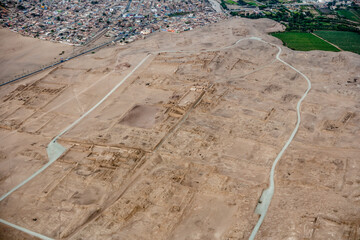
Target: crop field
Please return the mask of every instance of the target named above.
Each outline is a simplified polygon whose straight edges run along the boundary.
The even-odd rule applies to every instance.
[[[330,31],[315,31],[314,33],[319,36],[334,44],[338,46],[342,49],[346,51],[350,51],[355,53],[360,54],[360,34],[354,32],[350,32]]]
[[[335,51],[335,52],[339,51],[339,50],[330,44],[313,35],[309,33],[295,32],[284,32],[280,33],[272,33],[273,36],[278,38],[283,41],[284,45],[294,50],[307,51],[316,50],[331,51]]]
[[[357,12],[353,10],[349,10],[341,9],[342,10],[338,10],[337,13],[342,16],[348,19],[353,21],[360,22],[360,16],[356,13]]]

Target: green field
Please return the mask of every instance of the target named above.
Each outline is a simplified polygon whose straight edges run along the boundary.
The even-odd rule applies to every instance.
[[[225,0],[226,3],[232,5],[237,5],[237,2],[230,0]]]
[[[237,2],[230,0],[225,0],[226,4],[233,5],[237,5]]]
[[[278,38],[283,41],[284,45],[294,50],[307,51],[314,50],[333,51],[335,52],[340,51],[339,50],[330,44],[313,35],[309,33],[295,32],[283,32],[281,33],[272,33],[272,35]]]
[[[315,31],[314,33],[319,36],[336,45],[342,49],[346,51],[350,51],[355,53],[360,54],[360,34],[358,33],[353,32],[333,31]]]
[[[360,22],[360,18],[358,14],[354,10],[350,10],[340,9],[342,10],[337,10],[337,13],[341,16],[342,16],[348,19],[353,21]]]

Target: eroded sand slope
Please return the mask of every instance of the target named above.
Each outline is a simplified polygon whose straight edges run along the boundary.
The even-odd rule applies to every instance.
[[[44,65],[48,65],[72,54],[74,47],[69,45],[39,40],[28,37],[24,37],[7,29],[0,28],[0,83],[12,80],[16,76],[26,72],[34,71],[40,69]]]

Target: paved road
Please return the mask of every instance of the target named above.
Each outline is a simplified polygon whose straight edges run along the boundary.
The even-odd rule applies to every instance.
[[[298,102],[297,105],[297,123],[291,135],[274,161],[271,169],[269,181],[270,183],[268,189],[264,190],[260,199],[260,202],[256,208],[256,213],[260,214],[260,217],[256,225],[253,230],[249,239],[253,240],[255,237],[265,217],[273,196],[275,187],[274,182],[275,167],[285,151],[292,141],[299,127],[301,119],[300,112],[300,107],[303,100],[304,100],[311,88],[311,82],[304,74],[280,58],[282,50],[279,46],[265,41],[260,38],[254,37],[240,39],[232,45],[220,48],[201,51],[200,52],[205,52],[222,50],[232,48],[242,41],[247,40],[253,40],[260,41],[266,44],[269,44],[278,48],[278,52],[276,56],[276,59],[300,74],[308,82],[308,87],[304,94]],[[27,179],[2,196],[0,199],[1,202],[12,193],[24,185],[46,169],[62,155],[66,150],[63,146],[57,143],[57,139],[70,130],[100,105],[115,91],[145,62],[152,54],[150,53],[122,80],[109,92],[96,104],[79,118],[67,127],[52,140],[47,147],[47,151],[49,159],[49,162]],[[4,220],[0,219],[2,223],[39,238],[48,240],[49,238],[22,227],[15,225]],[[170,52],[189,53],[198,52],[200,51],[162,51],[165,52]],[[153,54],[160,53],[158,52],[154,52]]]
[[[125,36],[123,35],[119,36],[113,40],[109,41],[98,46],[90,49],[86,51],[73,56],[60,61],[54,63],[45,67],[30,73],[14,79],[6,82],[0,83],[0,87],[26,78],[30,76],[34,75],[43,71],[51,68],[61,64],[70,60],[86,54],[93,51],[97,50],[107,45],[122,39]]]

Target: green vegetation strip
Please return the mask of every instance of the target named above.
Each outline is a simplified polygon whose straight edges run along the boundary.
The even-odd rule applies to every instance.
[[[353,10],[349,10],[341,9],[342,10],[337,10],[337,12],[339,15],[344,17],[350,20],[360,22],[360,18],[357,13]]]
[[[230,0],[225,0],[225,3],[231,5],[237,5],[237,2]]]
[[[174,17],[187,15],[191,13],[194,13],[192,12],[175,12],[177,13],[172,13],[168,15],[170,17]]]
[[[307,51],[316,50],[331,51],[338,52],[339,50],[330,44],[315,36],[310,33],[296,32],[284,32],[280,33],[272,33],[272,35],[278,38],[283,41],[284,45],[294,50]]]
[[[315,34],[332,43],[336,45],[342,49],[346,51],[350,51],[355,53],[360,54],[360,34],[355,32],[335,31],[314,31]]]

